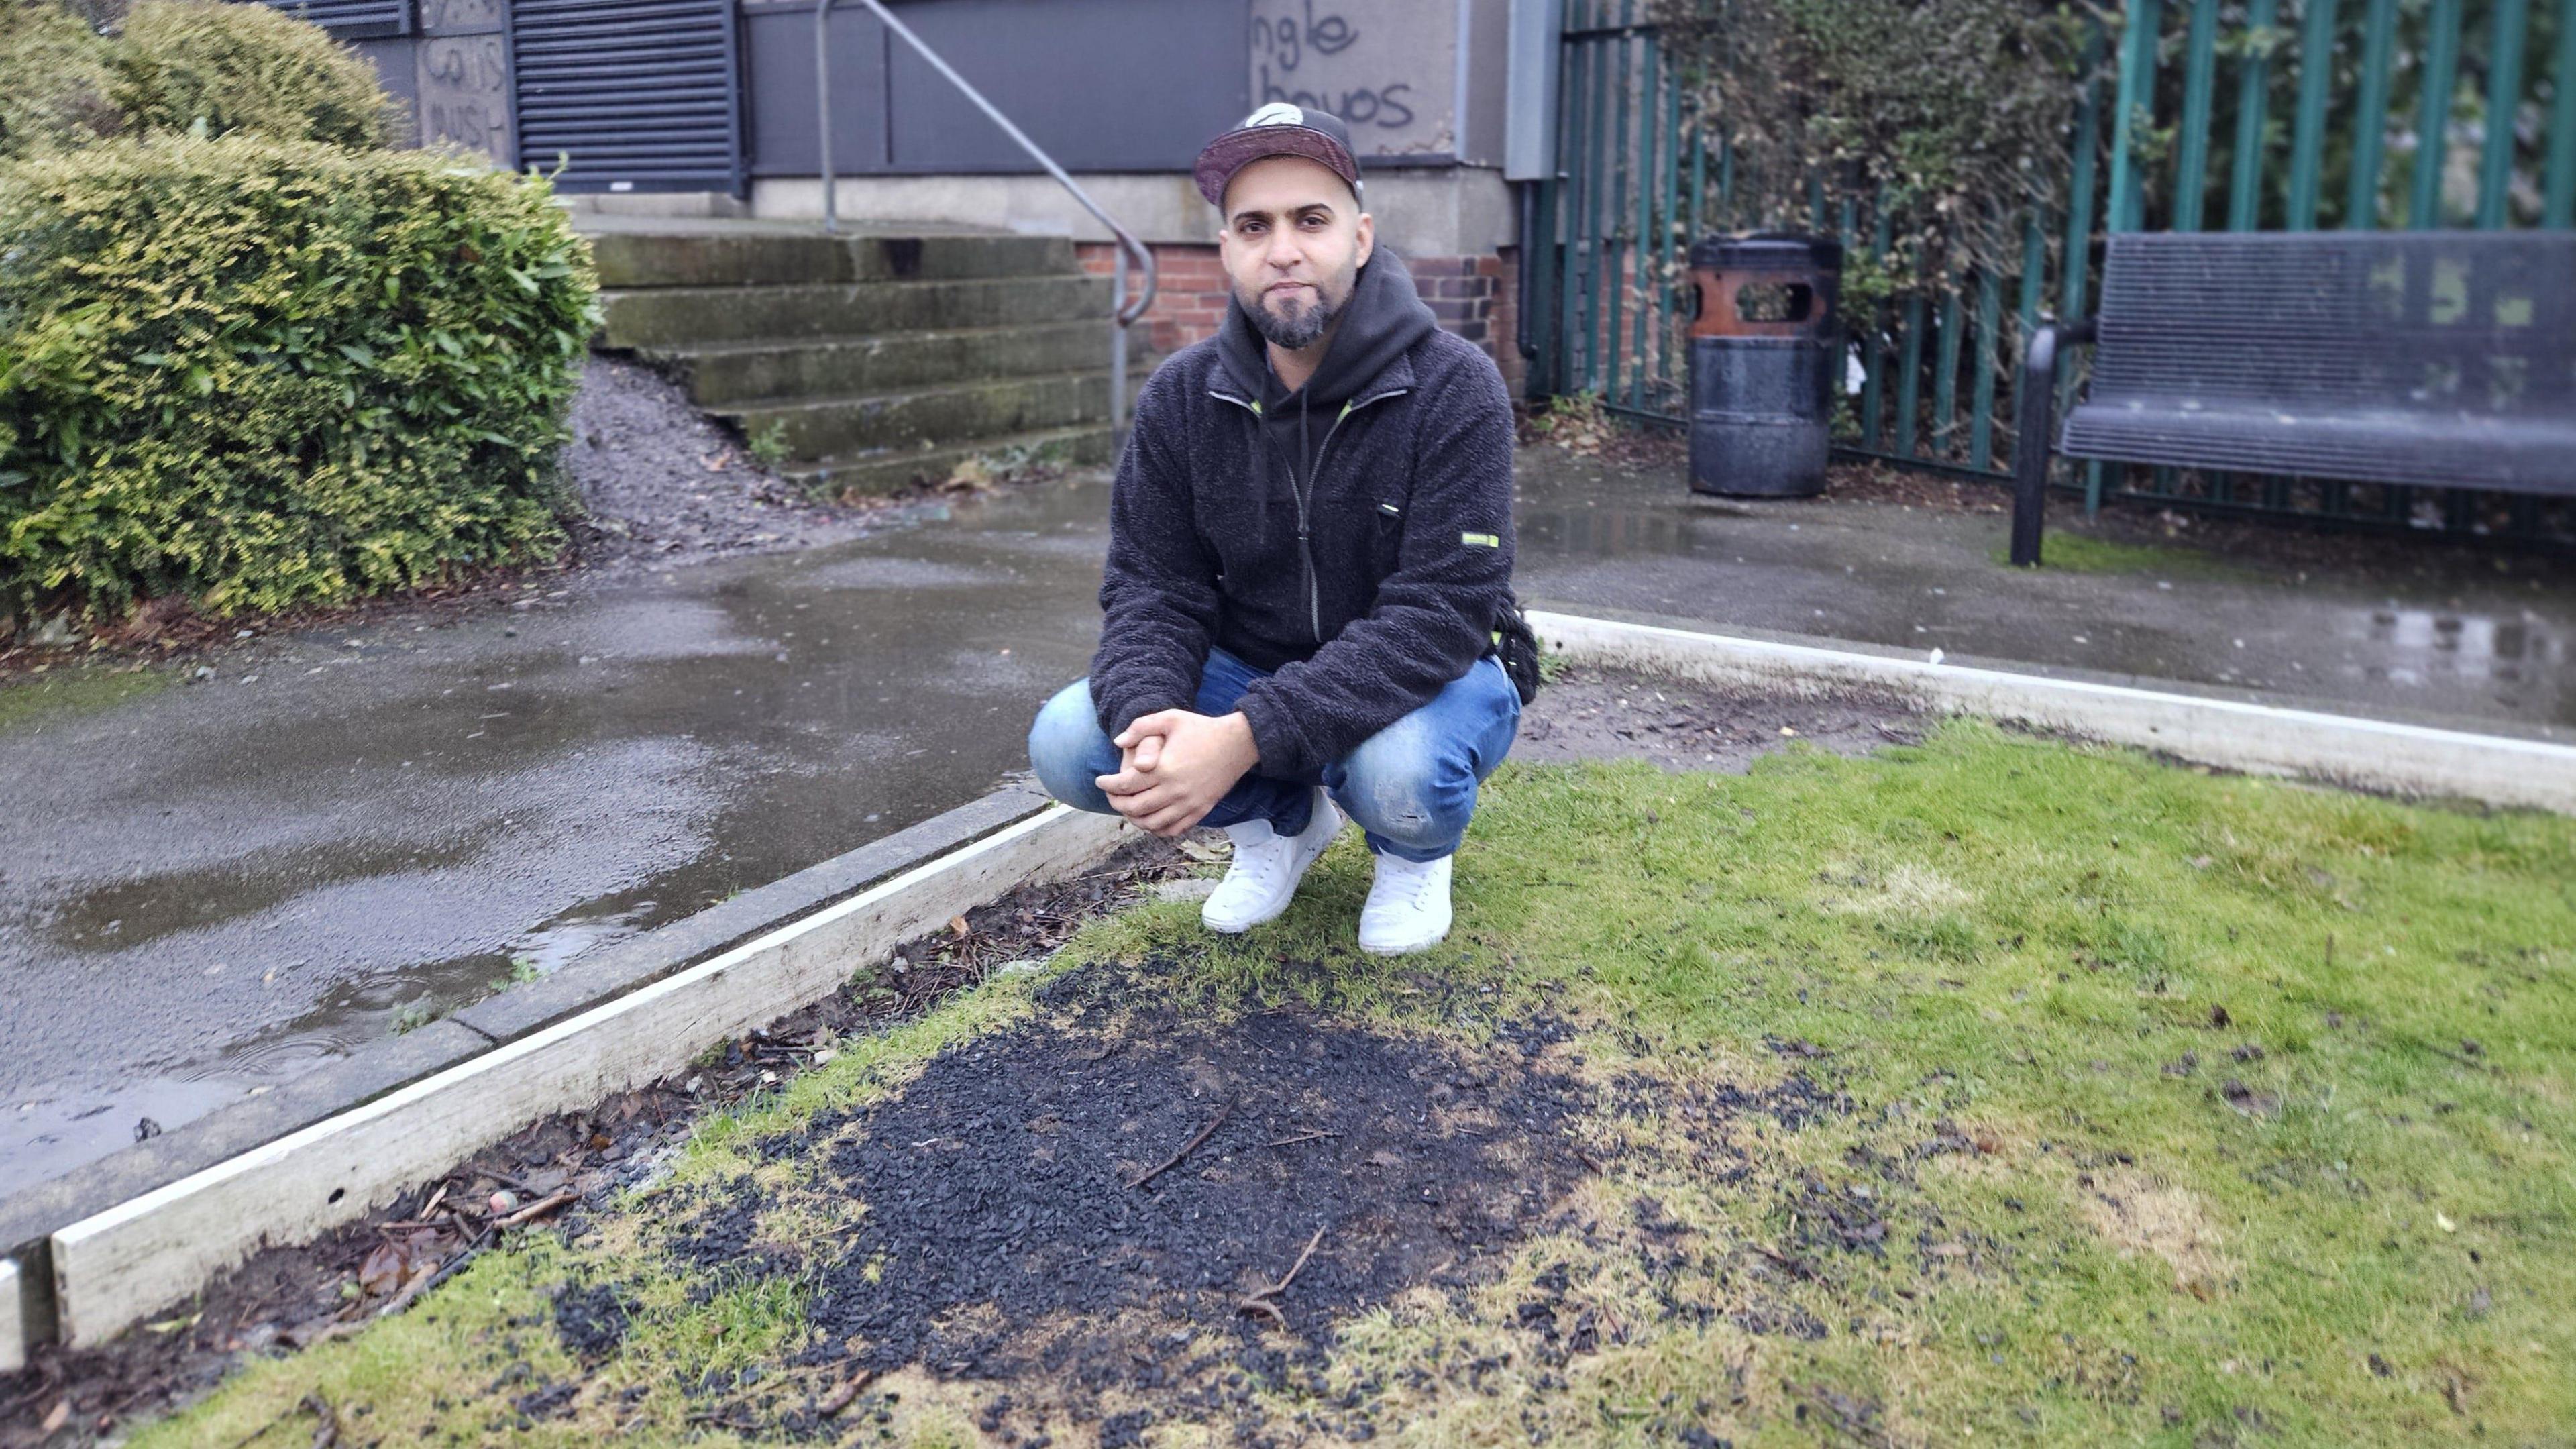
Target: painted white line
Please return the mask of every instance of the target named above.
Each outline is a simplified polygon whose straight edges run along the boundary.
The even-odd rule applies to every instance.
[[[671,1074],[707,1048],[822,998],[906,941],[1019,885],[1079,871],[1119,845],[1124,822],[1055,806],[797,922],[464,1063],[65,1228],[52,1237],[59,1330],[68,1346],[95,1346],[266,1245],[299,1242],[368,1211],[530,1123]]]
[[[0,1374],[12,1373],[24,1368],[31,1345],[25,1320],[20,1267],[15,1258],[0,1258]]]
[[[1572,661],[1811,694],[1858,688],[1883,691],[1937,711],[1978,715],[2166,753],[2183,760],[2253,773],[2301,776],[2409,795],[2464,798],[2497,805],[2576,813],[2576,746],[2078,680],[2062,679],[1545,612],[1532,612],[1531,624],[1548,648]]]

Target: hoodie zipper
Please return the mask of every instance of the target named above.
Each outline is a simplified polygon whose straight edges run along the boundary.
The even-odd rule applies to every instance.
[[[1397,388],[1344,404],[1318,448],[1305,488],[1301,490],[1293,467],[1289,471],[1298,517],[1298,537],[1309,599],[1310,631],[1316,644],[1321,642],[1319,583],[1311,548],[1309,501],[1313,483],[1319,478],[1331,443],[1344,421],[1356,410],[1405,394],[1409,389]],[[1262,424],[1262,411],[1257,403],[1211,389],[1209,395],[1245,408],[1255,419],[1257,445],[1270,447],[1267,437],[1258,431]]]

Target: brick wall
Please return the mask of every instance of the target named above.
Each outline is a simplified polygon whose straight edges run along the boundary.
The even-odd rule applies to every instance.
[[[1510,250],[1463,257],[1405,257],[1420,292],[1444,328],[1484,347],[1495,358],[1516,397],[1526,370],[1516,344],[1517,259]],[[1165,354],[1214,334],[1221,323],[1229,297],[1229,283],[1213,245],[1157,244],[1151,247],[1159,271],[1156,301],[1142,321],[1148,346]],[[1111,274],[1115,249],[1111,243],[1079,243],[1076,248],[1084,269],[1099,276]]]

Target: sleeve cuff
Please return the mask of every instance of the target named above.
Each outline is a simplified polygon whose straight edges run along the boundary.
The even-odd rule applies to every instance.
[[[1261,764],[1270,774],[1293,778],[1319,768],[1319,762],[1309,759],[1309,742],[1293,720],[1260,683],[1240,698],[1237,707],[1247,716]]]

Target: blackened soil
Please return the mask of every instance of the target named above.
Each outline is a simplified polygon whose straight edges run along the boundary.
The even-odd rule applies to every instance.
[[[1574,1133],[1588,1093],[1535,1058],[1560,1033],[1536,1032],[1483,1052],[1382,1033],[1299,1010],[1269,1010],[1220,1024],[1154,1006],[1120,1018],[1097,1000],[1083,1012],[960,1046],[936,1059],[903,1093],[849,1120],[817,1122],[829,1186],[867,1205],[840,1261],[822,1265],[809,1317],[819,1336],[871,1370],[916,1365],[942,1377],[1006,1378],[1047,1387],[1068,1419],[1136,1430],[1134,1403],[1199,1420],[1243,1416],[1253,1391],[1320,1362],[1338,1322],[1418,1285],[1461,1286],[1500,1261],[1506,1246],[1548,1225],[1587,1166]],[[1245,1305],[1295,1267],[1311,1243],[1314,1251],[1284,1290],[1265,1298],[1279,1318]],[[1166,1172],[1134,1186],[1214,1122],[1216,1128]]]
[[[1511,757],[1534,763],[1642,757],[1668,769],[1743,771],[1753,759],[1803,743],[1834,754],[1859,755],[1892,744],[1919,744],[1931,722],[1915,706],[1891,696],[1854,693],[1816,697],[1737,689],[1613,670],[1572,669],[1546,685],[1526,713]]]
[[[172,1332],[130,1332],[97,1349],[39,1345],[25,1370],[0,1376],[0,1449],[97,1442],[203,1394],[244,1358],[289,1351],[354,1327],[387,1306],[387,1284],[369,1285],[361,1269],[398,1223],[432,1223],[402,1236],[408,1245],[429,1239],[417,1260],[456,1267],[500,1237],[490,1220],[523,1205],[569,1189],[579,1202],[511,1232],[578,1232],[625,1190],[651,1177],[710,1110],[721,1110],[797,1075],[830,1043],[921,1013],[1008,963],[1045,956],[1088,920],[1138,900],[1151,884],[1187,872],[1189,859],[1164,842],[1146,837],[1082,876],[1023,887],[966,914],[963,934],[949,926],[903,947],[889,971],[861,977],[837,993],[726,1046],[717,1062],[531,1125],[359,1221],[343,1225],[311,1243],[264,1250],[171,1312],[186,1325]],[[765,1200],[745,1182],[683,1221],[682,1241],[698,1261],[733,1260],[745,1271],[793,1272],[794,1261],[748,1235]],[[633,1309],[613,1285],[574,1284],[555,1303],[556,1331],[574,1355],[589,1360],[615,1351]],[[41,1427],[59,1406],[67,1426],[58,1433]]]
[[[583,1361],[597,1361],[621,1346],[635,1309],[633,1302],[610,1285],[579,1286],[566,1284],[555,1299],[556,1332],[568,1351]]]

